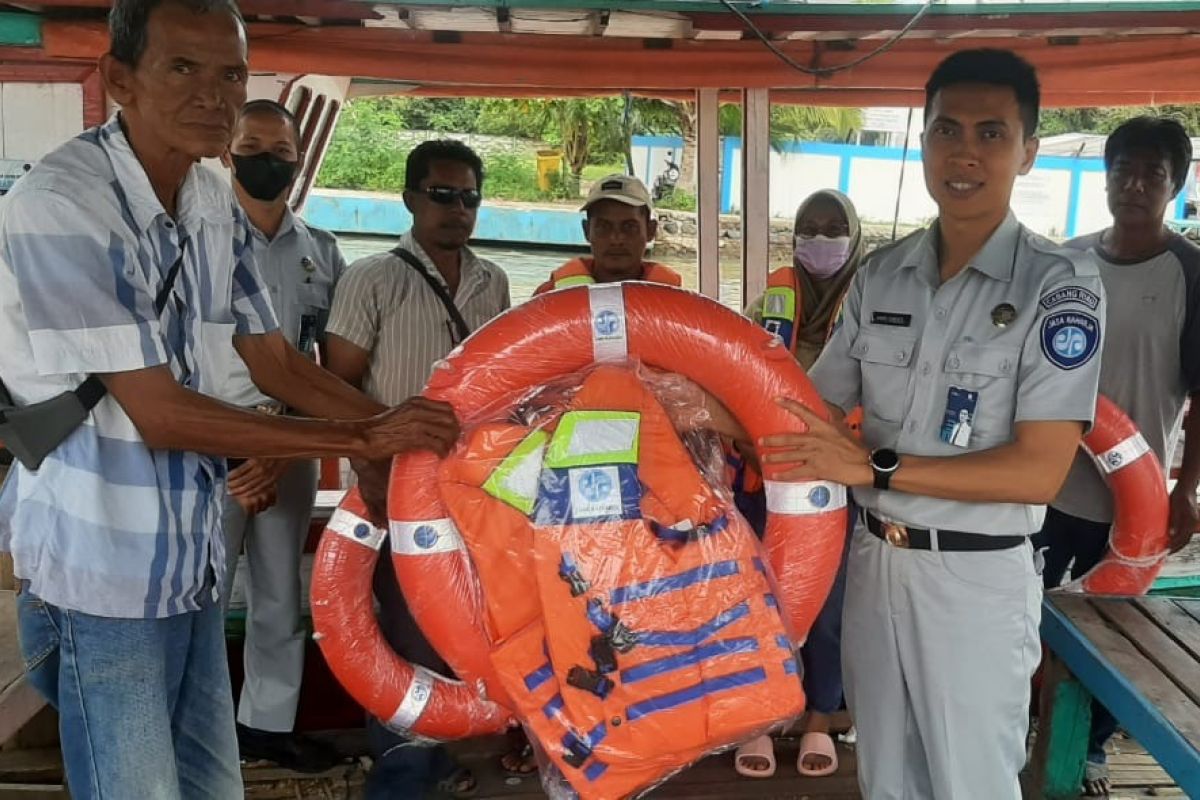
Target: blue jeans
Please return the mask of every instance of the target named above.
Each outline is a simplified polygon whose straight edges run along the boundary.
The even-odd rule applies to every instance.
[[[209,599],[202,610],[161,619],[123,619],[100,617],[56,607],[33,595],[23,581],[17,599],[19,640],[30,683],[59,711],[62,752],[71,796],[77,800],[143,798],[158,800],[238,800],[244,797],[234,725],[233,705],[220,607]]]
[[[444,746],[417,743],[388,729],[379,719],[367,718],[368,742],[374,763],[366,779],[365,800],[421,799],[455,771],[457,767]],[[420,665],[446,676],[453,676],[452,672],[421,632],[408,607],[394,573],[389,544],[385,539],[373,577],[373,590],[380,605],[379,624],[383,636],[395,652],[411,663]]]
[[[1042,575],[1044,588],[1048,590],[1058,587],[1063,581],[1069,569],[1072,580],[1080,578],[1098,564],[1107,552],[1111,526],[1066,514],[1049,507],[1042,530],[1033,537],[1035,549],[1045,548],[1045,562]],[[1105,745],[1118,728],[1116,719],[1100,702],[1093,700],[1091,725],[1087,757],[1089,761],[1099,764],[1106,763]]]

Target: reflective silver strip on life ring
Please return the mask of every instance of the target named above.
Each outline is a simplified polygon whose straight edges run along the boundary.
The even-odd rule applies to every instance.
[[[1150,452],[1150,447],[1140,432],[1122,441],[1108,450],[1098,454],[1094,454],[1094,459],[1103,473],[1110,474],[1117,472]]]
[[[787,482],[771,481],[767,480],[765,486],[768,512],[786,515],[815,515],[837,510],[847,505],[847,495],[845,485],[827,481]]]
[[[368,520],[340,507],[335,510],[327,524],[326,529],[349,540],[378,552],[386,535],[386,530],[375,526]]]
[[[410,521],[394,520],[390,522],[391,550],[394,555],[421,556],[459,551],[465,549],[464,543],[454,523],[448,518],[430,520]]]
[[[432,697],[437,676],[426,668],[418,665],[413,665],[414,674],[398,707],[387,723],[388,728],[404,733],[408,733],[420,718]]]
[[[622,286],[618,283],[611,284],[592,284],[588,286],[590,310],[590,319],[593,348],[593,361],[598,362],[618,362],[627,359],[628,349],[627,323]]]

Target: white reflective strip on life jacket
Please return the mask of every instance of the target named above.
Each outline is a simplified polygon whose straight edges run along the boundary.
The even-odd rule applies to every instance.
[[[1094,454],[1094,458],[1102,472],[1106,474],[1111,474],[1125,467],[1150,452],[1150,447],[1140,432],[1119,443],[1103,453]]]
[[[843,485],[827,481],[793,482],[781,482],[766,480],[765,485],[768,512],[786,515],[810,515],[826,513],[845,507],[847,503],[846,489]]]
[[[386,534],[386,530],[375,526],[368,520],[339,507],[335,510],[326,526],[326,529],[367,548],[378,551]]]
[[[453,522],[448,518],[430,520],[412,521],[394,520],[390,522],[391,550],[394,555],[421,556],[465,550],[463,541]]]
[[[627,358],[628,346],[623,290],[620,282],[609,284],[593,284],[588,286],[594,361],[599,362],[623,361]]]
[[[388,728],[407,733],[419,720],[433,694],[436,676],[427,669],[419,665],[413,665],[414,675],[399,706],[387,723]]]

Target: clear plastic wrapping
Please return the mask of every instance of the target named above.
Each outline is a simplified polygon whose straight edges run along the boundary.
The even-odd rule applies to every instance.
[[[767,470],[768,522],[763,544],[736,510],[726,481],[721,440],[710,433],[713,407],[729,411],[751,439],[804,427],[774,402],[784,394],[824,412],[806,377],[774,337],[710,300],[664,287],[627,284],[557,291],[514,310],[477,332],[436,370],[425,395],[452,403],[464,427],[456,449],[441,462],[429,453],[407,454],[394,463],[388,506],[393,566],[414,618],[462,682],[434,680],[430,692],[438,703],[464,689],[474,696],[457,728],[495,730],[502,720],[522,724],[539,752],[544,785],[553,797],[612,798],[637,796],[697,759],[793,721],[805,707],[796,652],[823,603],[840,560],[846,522],[845,488],[824,482],[780,483]],[[395,718],[391,705],[410,698],[413,680],[393,672],[375,674],[359,662],[348,686],[409,680],[380,701],[384,718]],[[332,649],[359,648],[369,659],[379,642],[344,633]],[[348,625],[342,610],[329,608],[317,631]],[[345,595],[354,593],[332,574],[313,590]],[[430,736],[410,702],[405,728]],[[344,535],[330,538],[330,549],[346,549]]]

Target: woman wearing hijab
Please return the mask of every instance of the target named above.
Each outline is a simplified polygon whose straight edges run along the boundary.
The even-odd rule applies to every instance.
[[[840,192],[825,189],[809,196],[798,208],[795,220],[793,265],[772,272],[766,293],[748,305],[746,314],[785,341],[806,371],[815,362],[838,321],[843,298],[862,259],[864,248],[859,217],[850,199]],[[831,592],[801,651],[804,684],[809,709],[796,768],[801,775],[817,777],[838,771],[837,751],[829,733],[831,716],[842,704],[840,640],[845,573],[844,559]],[[739,747],[735,754],[735,770],[745,777],[764,778],[772,776],[776,767],[772,739],[763,735]],[[758,488],[757,497],[741,496],[738,503],[761,535],[765,522],[765,503]],[[734,485],[745,493],[756,477],[747,473]]]

